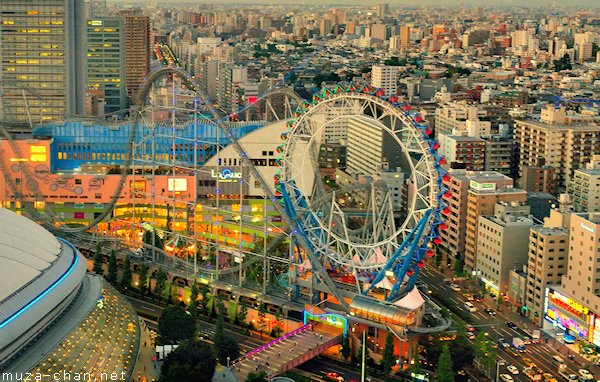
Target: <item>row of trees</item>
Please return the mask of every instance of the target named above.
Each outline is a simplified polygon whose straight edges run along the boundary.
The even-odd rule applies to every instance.
[[[126,256],[123,266],[123,271],[119,280],[116,253],[113,249],[109,257],[107,275],[104,274],[103,263],[103,256],[101,244],[98,242],[93,260],[93,272],[106,278],[112,285],[122,290],[126,290],[132,287],[133,277],[132,266],[130,256]],[[149,274],[149,270],[146,264],[142,264],[139,273],[139,278],[137,286],[137,290],[143,295],[152,294],[160,299],[165,289],[167,280],[165,271],[159,268],[157,272],[154,288],[150,288],[151,284]]]

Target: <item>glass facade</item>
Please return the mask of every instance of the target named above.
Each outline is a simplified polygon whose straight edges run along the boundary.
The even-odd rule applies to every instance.
[[[0,73],[2,100],[1,116],[4,120],[25,122],[30,117],[34,122],[61,118],[66,114],[77,112],[77,76],[80,72],[77,66],[83,63],[76,53],[79,39],[75,34],[79,21],[78,16],[82,9],[80,0],[31,0],[26,2],[13,0],[1,0],[0,5],[0,56],[1,60]]]
[[[125,72],[124,57],[124,40],[123,21],[119,18],[100,18],[87,21],[87,84],[88,98],[90,93],[96,92],[104,101],[104,114],[126,109],[126,97],[124,76]]]

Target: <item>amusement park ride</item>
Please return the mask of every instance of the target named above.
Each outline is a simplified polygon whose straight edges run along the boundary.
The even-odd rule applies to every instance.
[[[323,311],[332,311],[363,324],[370,322],[403,334],[444,330],[451,324],[416,287],[419,272],[435,252],[441,241],[439,232],[448,228],[443,219],[449,212],[447,200],[453,195],[441,184],[448,176],[442,167],[446,159],[438,154],[439,143],[432,138],[432,129],[396,95],[387,95],[380,89],[347,83],[320,90],[307,101],[284,87],[264,93],[257,101],[229,114],[215,109],[194,78],[179,67],[165,66],[151,73],[142,85],[128,120],[119,127],[127,131],[119,172],[121,177],[111,199],[95,217],[83,225],[66,224],[54,207],[29,164],[23,161],[10,162],[0,159],[0,168],[6,180],[5,186],[24,209],[23,213],[72,241],[106,240],[109,244],[118,241],[114,236],[103,237],[95,228],[99,223],[114,220],[124,194],[132,195],[134,218],[122,224],[131,228],[134,238],[120,240],[119,245],[130,253],[141,246],[151,249],[150,265],[161,261],[170,267],[171,277],[178,275],[202,281],[215,287],[253,295],[266,300],[277,283],[285,292],[273,295]],[[370,182],[333,188],[323,182],[317,159],[326,125],[355,116],[368,119],[381,129],[382,136],[393,143],[404,157],[408,173],[405,212],[400,220],[392,205],[390,191],[373,175]],[[215,216],[213,226],[225,225],[221,189],[232,177],[239,181],[240,190],[252,182],[262,190],[265,218],[268,204],[281,218],[283,222],[275,227],[263,220],[251,224],[246,218],[244,192],[240,191],[238,217],[240,238],[234,244],[218,239],[224,230],[211,231],[211,241],[199,233],[195,212],[204,209]],[[191,214],[193,229],[177,234],[163,229],[164,239],[172,250],[180,240],[194,248],[193,264],[155,246],[135,240],[139,232],[160,229],[149,219],[135,218],[137,196],[147,204],[153,214],[158,205],[166,205],[168,218],[173,225],[181,206]],[[264,130],[278,124],[280,131],[274,162],[275,174],[268,180],[264,170],[253,161],[233,119],[254,108],[263,108]],[[158,170],[166,168],[174,183],[181,174],[188,174],[197,186],[200,176],[212,173],[216,185],[213,199],[183,201],[175,189],[169,197],[157,197],[154,182],[149,190],[131,190],[136,178],[154,179]],[[152,120],[158,106],[151,104],[154,83],[168,75],[185,80],[194,90],[190,102],[180,107],[173,87],[172,104],[165,108],[172,122],[159,124]],[[25,158],[22,148],[1,123],[5,151],[18,158]],[[220,154],[230,145],[236,152],[237,173],[221,163]],[[158,139],[171,140],[173,154],[161,159],[152,151]],[[241,233],[247,225],[262,231],[264,242],[255,237],[252,244],[244,243]],[[196,154],[210,145],[209,154],[218,158],[213,168],[205,169]],[[361,196],[362,202],[355,215],[349,214],[342,196]],[[192,145],[193,158],[184,161],[174,150],[181,145]],[[202,245],[212,246],[212,256],[201,260],[196,258]],[[248,281],[251,272],[258,273],[263,286],[253,287]],[[427,313],[437,319],[437,324],[425,328],[422,318]],[[14,179],[18,171],[25,180],[25,190]],[[216,137],[201,136],[208,126],[215,131]],[[287,242],[288,251],[275,251]]]

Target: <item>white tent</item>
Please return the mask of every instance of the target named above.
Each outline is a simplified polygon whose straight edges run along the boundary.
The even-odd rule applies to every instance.
[[[374,286],[376,288],[380,288],[390,290],[392,290],[393,286],[393,285],[390,280],[386,277],[384,277],[379,283]]]
[[[365,263],[369,265],[385,264],[387,262],[387,258],[382,254],[381,248],[377,247],[379,248],[375,248],[375,253],[369,256]],[[360,264],[362,263],[360,258],[358,254],[357,254],[353,256],[352,260],[354,264]]]
[[[309,257],[305,257],[304,261],[300,264],[299,263],[299,267],[303,268],[305,270],[311,270],[312,268],[312,266],[308,258]]]
[[[425,302],[418,289],[415,287],[405,296],[401,299],[393,303],[395,305],[409,310],[413,310],[417,309],[422,306]]]

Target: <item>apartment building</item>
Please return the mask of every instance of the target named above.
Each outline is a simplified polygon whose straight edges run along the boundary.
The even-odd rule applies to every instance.
[[[587,164],[585,169],[581,169],[575,170],[574,177],[567,183],[567,192],[572,198],[574,210],[577,212],[600,212],[600,155],[594,155],[591,162]]]

